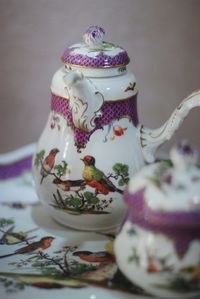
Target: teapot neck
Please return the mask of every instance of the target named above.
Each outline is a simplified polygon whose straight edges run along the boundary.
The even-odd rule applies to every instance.
[[[102,129],[106,125],[111,124],[114,120],[124,118],[128,118],[136,126],[138,126],[137,102],[137,101],[137,92],[136,94],[126,99],[115,101],[108,101],[104,103],[101,109],[102,111],[102,116],[96,120],[96,125],[92,132],[87,132],[83,130],[76,127],[73,122],[72,113],[70,107],[69,99],[63,98],[52,93],[51,106],[51,110],[53,114],[57,113],[63,116],[67,121],[68,125],[72,128],[74,135],[74,139],[76,147],[79,153],[83,147],[84,148],[89,140],[91,135],[97,130]]]
[[[76,70],[82,72],[85,77],[91,77],[102,78],[118,76],[125,74],[127,71],[127,69],[125,65],[120,65],[116,67],[109,67],[111,66],[105,67],[105,66],[101,68],[102,67],[95,68],[97,67],[91,67],[81,66],[69,64],[66,63],[64,66],[65,70],[68,72]]]

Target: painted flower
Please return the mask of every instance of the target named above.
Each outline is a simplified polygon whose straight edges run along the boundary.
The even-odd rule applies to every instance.
[[[60,130],[59,119],[59,117],[54,115],[53,114],[51,118],[50,125],[51,129],[54,129],[57,123],[58,130]]]

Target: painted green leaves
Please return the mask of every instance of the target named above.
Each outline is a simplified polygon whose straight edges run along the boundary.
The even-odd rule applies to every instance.
[[[128,165],[119,163],[117,163],[113,166],[113,170],[116,175],[116,177],[118,180],[118,184],[119,186],[123,186],[127,185],[127,184],[129,180],[129,169]]]
[[[14,220],[11,218],[0,218],[0,228],[3,228],[9,225],[10,225],[14,224]]]
[[[154,172],[153,175],[148,177],[148,180],[152,183],[157,187],[160,188],[162,183],[165,182],[170,184],[171,180],[171,177],[168,171],[169,170],[173,167],[171,160],[164,160],[160,162]]]
[[[120,73],[124,73],[122,72],[126,71],[126,66],[122,66],[118,68],[118,72]]]
[[[70,171],[68,163],[66,161],[62,160],[61,163],[52,166],[51,172],[47,171],[46,171],[48,175],[53,175],[56,177],[60,178],[60,177],[70,173]],[[45,150],[42,150],[37,153],[36,154],[34,161],[34,164],[38,170],[39,167],[45,171]],[[51,152],[50,150],[50,152],[47,157],[49,157]]]
[[[106,49],[118,48],[119,46],[115,44],[110,42],[105,42],[104,40],[103,44],[103,48]]]
[[[70,171],[68,168],[68,164],[67,162],[63,160],[61,163],[62,164],[58,164],[54,166],[54,170],[55,170],[58,177],[60,177],[66,175],[66,174],[71,172]]]
[[[76,178],[74,174],[71,179],[71,167],[68,162],[69,161],[63,160],[59,161],[60,152],[56,147],[47,152],[43,149],[36,153],[34,161],[35,168],[39,171],[41,177],[40,184],[46,183],[51,184],[53,189],[51,206],[57,209],[61,209],[65,212],[75,215],[86,214],[107,214],[111,212],[106,208],[109,208],[115,197],[110,195],[116,193],[123,194],[123,187],[126,186],[129,180],[129,168],[127,164],[120,163],[118,162],[113,165],[111,173],[107,173],[101,169],[101,164],[93,156],[87,155],[79,159],[81,160],[80,177]]]
[[[37,168],[41,165],[43,158],[44,160],[45,150],[42,150],[38,152],[38,154],[37,152],[34,160],[34,164],[36,167]]]
[[[106,208],[112,203],[112,198],[108,199],[110,200],[103,199],[98,196],[96,196],[93,192],[87,191],[80,193],[82,192],[75,192],[69,195],[62,195],[60,191],[58,189],[56,193],[57,194],[53,194],[54,199],[56,204],[52,204],[50,205],[58,209],[61,209],[69,214],[77,215],[84,214],[108,214],[109,212],[103,210]]]
[[[100,201],[100,200],[97,196],[93,196],[95,195],[91,192],[88,191],[84,192],[84,196],[85,198],[88,202],[88,204],[94,205],[99,203]]]

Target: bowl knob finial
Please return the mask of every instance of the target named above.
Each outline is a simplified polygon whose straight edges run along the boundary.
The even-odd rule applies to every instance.
[[[174,166],[175,169],[179,171],[183,171],[186,170],[192,166],[197,164],[198,158],[198,151],[188,142],[189,141],[183,140],[179,142],[179,143],[172,147],[171,151],[170,152],[170,157]]]
[[[105,31],[102,27],[98,26],[90,26],[86,31],[83,36],[83,39],[86,45],[90,47],[91,49],[100,48],[102,47],[103,39],[104,39]]]

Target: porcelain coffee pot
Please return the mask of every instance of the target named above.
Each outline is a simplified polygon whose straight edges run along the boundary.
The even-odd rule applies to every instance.
[[[105,30],[97,26],[91,26],[83,36],[83,42],[75,44],[66,49],[62,57],[63,65],[53,76],[51,87],[51,111],[45,128],[40,138],[34,158],[33,169],[33,174],[38,195],[54,218],[58,221],[73,228],[91,230],[104,230],[114,228],[120,223],[124,216],[126,208],[122,200],[122,194],[131,176],[141,168],[147,162],[153,162],[156,149],[173,135],[190,109],[200,105],[200,91],[195,92],[181,102],[172,114],[168,121],[156,130],[151,130],[138,123],[137,106],[137,87],[135,76],[126,68],[129,61],[128,53],[120,46],[104,41]]]

